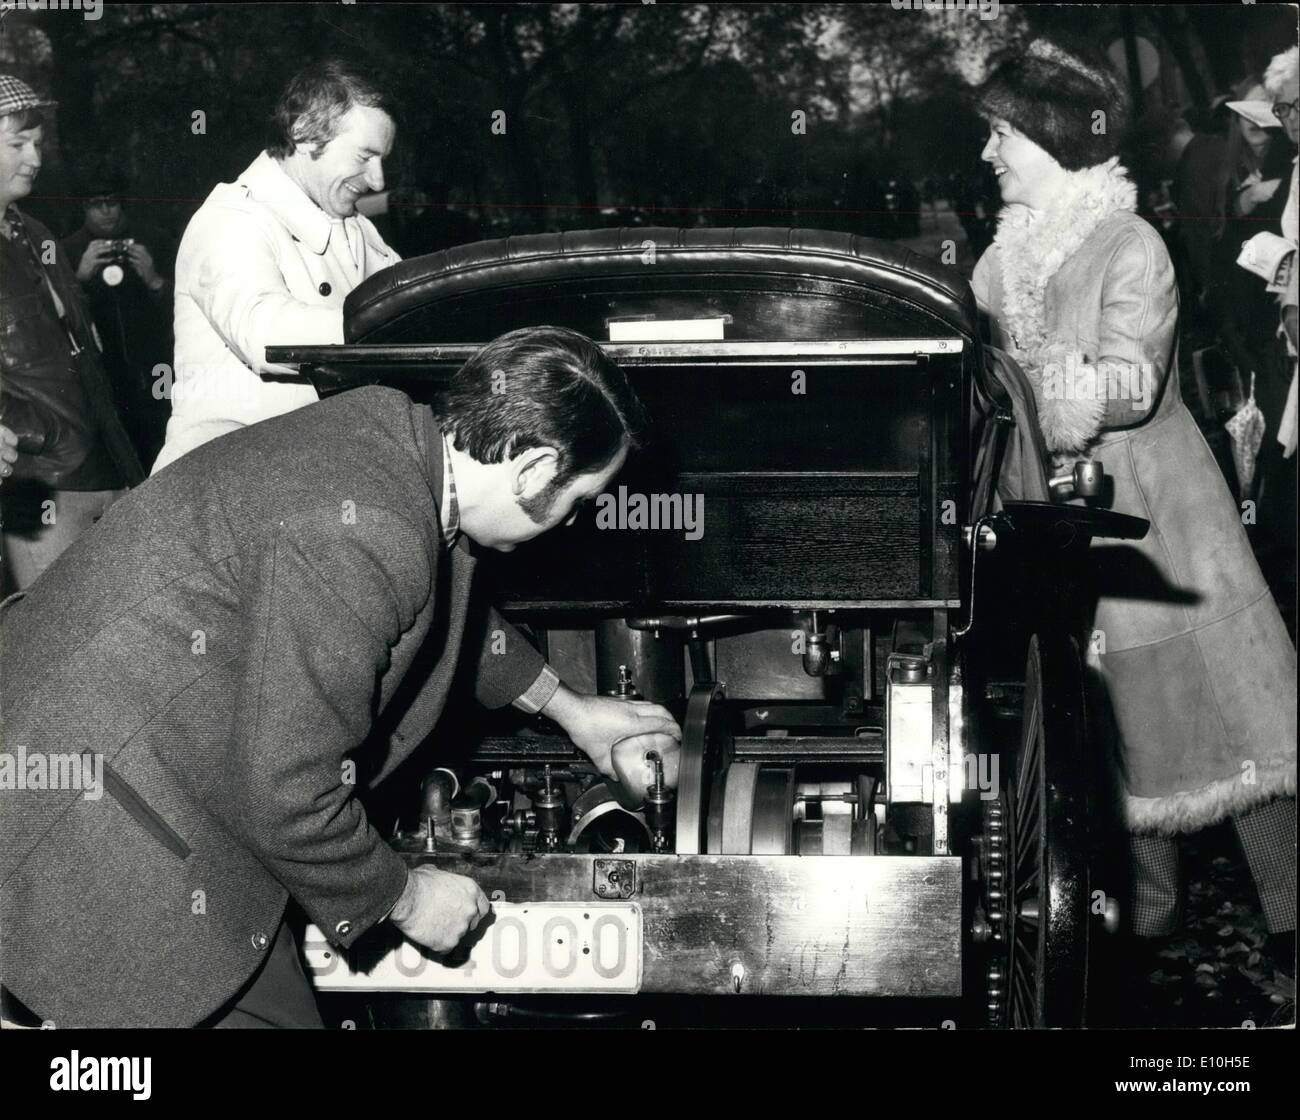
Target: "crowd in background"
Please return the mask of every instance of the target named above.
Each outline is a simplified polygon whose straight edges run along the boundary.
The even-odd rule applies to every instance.
[[[1242,503],[1255,551],[1295,636],[1296,538],[1295,299],[1286,295],[1286,276],[1273,283],[1243,263],[1243,250],[1262,234],[1274,235],[1295,249],[1296,181],[1296,111],[1293,101],[1296,50],[1283,54],[1290,71],[1247,76],[1205,109],[1160,114],[1136,129],[1130,143],[1131,163],[1142,192],[1144,212],[1161,233],[1175,265],[1180,297],[1180,358],[1184,397],[1198,418],[1235,495]],[[1262,440],[1252,462],[1246,462],[1225,425],[1252,403],[1263,417]]]
[[[1243,245],[1263,229],[1285,238],[1284,217],[1295,205],[1293,129],[1272,114],[1275,97],[1260,74],[1247,76],[1205,108],[1155,114],[1134,130],[1126,160],[1140,187],[1143,212],[1162,233],[1175,264],[1179,283],[1182,388],[1237,498],[1255,503],[1247,524],[1262,564],[1294,634],[1296,570],[1295,456],[1288,451],[1284,418],[1293,381],[1294,349],[1280,323],[1278,297],[1265,280],[1238,264]],[[164,212],[140,197],[104,162],[80,180],[76,204],[66,209],[60,244],[79,282],[94,322],[120,417],[143,465],[153,463],[162,445],[170,408],[167,395],[172,357],[172,274],[181,231],[156,218]],[[1000,202],[988,165],[977,163],[967,173],[912,182],[904,178],[856,178],[861,197],[843,186],[844,216],[789,213],[790,223],[842,228],[884,238],[916,236],[920,214],[944,198],[960,222],[974,260],[992,241]],[[484,210],[450,203],[450,186],[432,171],[406,176],[362,207],[388,243],[405,258],[511,232]],[[594,210],[568,225],[782,224],[783,214],[659,214],[625,206]],[[1223,425],[1253,399],[1264,417],[1263,442],[1246,478]]]

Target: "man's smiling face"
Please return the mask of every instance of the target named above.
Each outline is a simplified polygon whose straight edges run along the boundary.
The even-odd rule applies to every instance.
[[[392,150],[396,129],[392,118],[380,109],[355,104],[340,120],[337,135],[323,146],[303,146],[310,154],[298,164],[304,190],[313,201],[332,218],[346,218],[355,214],[357,199],[364,194],[383,190],[385,183],[382,164]]]

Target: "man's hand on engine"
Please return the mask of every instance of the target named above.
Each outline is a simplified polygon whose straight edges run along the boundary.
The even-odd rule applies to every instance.
[[[654,778],[653,762],[646,759],[647,752],[657,752],[663,760],[665,786],[675,788],[678,777],[681,729],[669,711],[660,705],[645,701],[633,701],[604,696],[579,694],[561,685],[541,712],[561,725],[577,747],[587,755],[602,774],[619,782],[632,798],[642,802]]]
[[[426,866],[410,869],[405,889],[388,918],[408,938],[436,952],[450,952],[490,913],[490,904],[482,891],[472,879]]]

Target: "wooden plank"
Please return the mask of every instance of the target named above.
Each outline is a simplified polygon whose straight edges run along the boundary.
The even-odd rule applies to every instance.
[[[636,862],[636,899],[646,920],[643,993],[734,994],[738,972],[741,994],[832,996],[956,997],[961,992],[961,859],[948,857],[662,856],[636,854],[611,857]],[[411,864],[427,863],[474,878],[491,898],[496,891],[506,902],[596,900],[593,881],[595,856],[560,854],[526,857],[479,853],[459,855],[404,855]]]

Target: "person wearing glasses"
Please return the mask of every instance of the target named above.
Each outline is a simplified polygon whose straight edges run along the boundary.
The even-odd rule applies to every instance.
[[[1294,151],[1285,193],[1278,192],[1283,205],[1278,221],[1262,226],[1269,236],[1278,235],[1290,249],[1264,292],[1266,300],[1276,299],[1276,309],[1261,325],[1261,343],[1273,351],[1259,404],[1267,420],[1258,465],[1260,515],[1256,546],[1265,573],[1281,602],[1295,603],[1297,584],[1297,380],[1297,246],[1300,241],[1297,219],[1298,183]],[[1297,110],[1298,91],[1297,61],[1300,51],[1295,47],[1274,57],[1264,75],[1264,90],[1273,99],[1270,112],[1295,148],[1300,130],[1300,114]],[[1248,274],[1247,279],[1259,289],[1259,279]]]
[[[1271,110],[1294,146],[1300,146],[1300,79],[1298,63],[1300,48],[1294,47],[1274,57],[1265,74],[1265,90],[1275,98]],[[1278,286],[1281,321],[1280,332],[1285,336],[1292,367],[1292,378],[1283,422],[1284,430],[1279,430],[1278,439],[1285,449],[1288,459],[1294,455],[1296,448],[1296,390],[1295,369],[1297,350],[1297,260],[1293,252],[1284,282]],[[1300,244],[1300,230],[1298,226],[1298,194],[1297,165],[1299,157],[1293,158],[1285,205],[1281,219],[1281,235],[1294,247]]]

